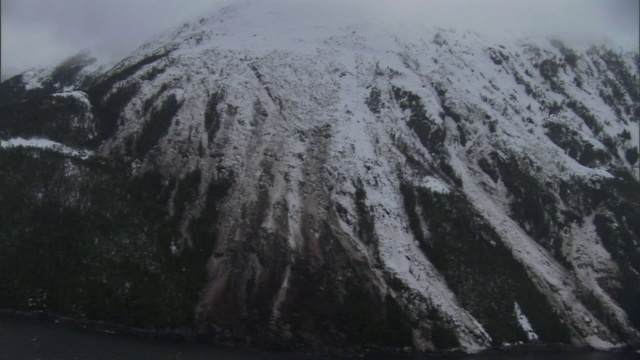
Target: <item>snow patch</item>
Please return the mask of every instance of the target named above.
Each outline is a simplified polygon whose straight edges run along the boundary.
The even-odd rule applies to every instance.
[[[436,178],[431,176],[426,176],[423,181],[422,185],[433,192],[445,194],[450,193],[450,189],[449,186],[439,179]]]
[[[19,137],[0,141],[0,148],[4,148],[25,147],[52,150],[68,156],[81,158],[82,159],[86,159],[93,155],[93,152],[87,150],[81,149],[80,150],[72,148],[60,143],[46,139],[37,138],[25,139]]]
[[[74,98],[85,105],[87,109],[91,109],[91,104],[89,100],[88,96],[85,92],[79,91],[75,90],[77,91],[66,91],[52,94],[52,96],[57,97],[72,97]]]
[[[521,327],[525,332],[527,336],[530,341],[534,341],[538,340],[538,336],[533,329],[528,319],[521,309],[518,303],[514,301],[515,314],[518,322]]]
[[[618,347],[620,346],[617,346],[594,335],[590,336],[589,336],[585,339],[588,345],[592,347],[597,350],[610,350]]]
[[[22,80],[26,91],[42,88],[44,83],[51,74],[52,69],[48,67],[39,69],[35,69],[27,71],[22,74]]]

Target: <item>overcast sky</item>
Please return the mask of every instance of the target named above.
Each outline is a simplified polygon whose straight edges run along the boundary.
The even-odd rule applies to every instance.
[[[1,0],[2,30],[2,79],[33,67],[56,64],[68,57],[84,49],[98,51],[101,57],[118,59],[125,56],[150,37],[235,0]],[[473,30],[490,35],[519,32],[524,34],[545,35],[551,33],[571,36],[576,35],[590,36],[601,40],[605,37],[618,44],[637,51],[639,26],[639,0],[339,0],[313,0],[317,2],[349,3],[360,2],[368,9],[404,22],[416,21],[441,27]]]

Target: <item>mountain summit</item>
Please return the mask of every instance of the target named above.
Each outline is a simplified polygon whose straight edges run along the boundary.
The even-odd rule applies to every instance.
[[[638,162],[640,106],[638,83],[640,56],[606,47],[575,48],[558,40],[531,39],[496,45],[475,34],[378,22],[324,5],[252,1],[232,6],[157,37],[107,71],[95,67],[87,55],[75,57],[53,69],[19,75],[0,84],[0,160],[0,306],[33,310],[258,346],[309,347],[322,349],[372,346],[476,351],[490,347],[523,342],[562,343],[605,349],[638,343],[640,324],[640,226],[640,189]]]

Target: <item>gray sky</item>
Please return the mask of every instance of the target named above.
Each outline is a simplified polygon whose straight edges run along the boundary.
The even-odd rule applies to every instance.
[[[150,37],[235,0],[1,0],[2,30],[2,78],[7,77],[36,66],[55,65],[67,57],[85,49],[99,51],[100,57],[118,59],[125,56]],[[441,27],[473,30],[489,35],[517,33],[539,35],[557,34],[570,36],[577,35],[593,37],[600,41],[604,36],[619,45],[638,50],[639,0],[339,0],[314,0],[334,3],[339,7],[341,2],[361,3],[368,8],[406,23],[414,21]]]

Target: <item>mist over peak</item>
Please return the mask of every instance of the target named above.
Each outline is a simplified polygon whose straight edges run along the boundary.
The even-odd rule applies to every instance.
[[[505,38],[532,36],[551,36],[605,43],[638,51],[638,2],[631,0],[567,0],[551,1],[495,0],[479,1],[359,0],[344,2],[333,0],[264,0],[260,1],[242,0],[191,0],[188,4],[175,0],[155,0],[92,2],[81,0],[44,1],[40,0],[7,0],[2,3],[3,42],[2,63],[2,77],[7,77],[34,67],[56,64],[72,54],[84,49],[90,49],[110,61],[122,58],[148,39],[173,27],[226,7],[250,12],[252,8],[285,16],[288,11],[306,13],[298,22],[327,20],[329,24],[344,23],[350,15],[362,20],[379,21],[407,26],[439,27],[461,31],[474,31],[503,43]]]

